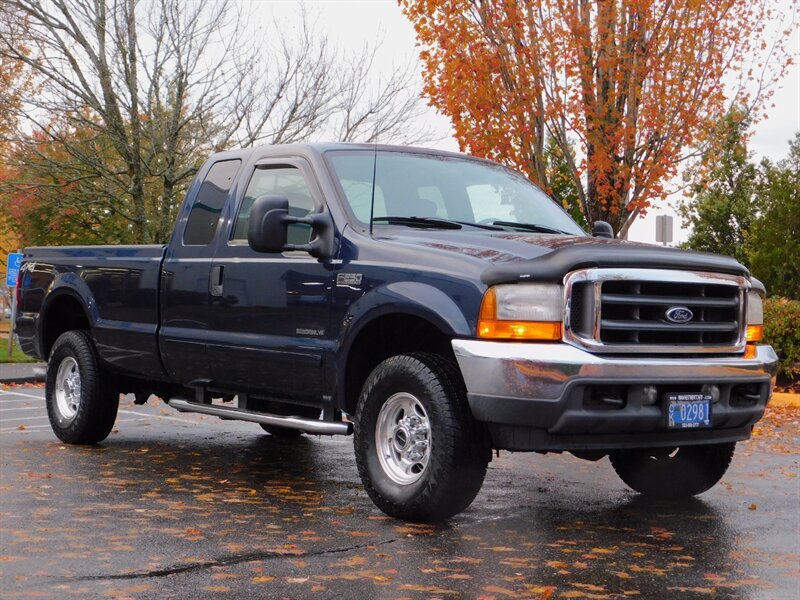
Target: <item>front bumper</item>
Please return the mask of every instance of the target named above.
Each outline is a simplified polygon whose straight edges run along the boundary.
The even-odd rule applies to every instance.
[[[588,450],[680,445],[735,441],[749,437],[752,425],[762,416],[772,388],[772,378],[777,368],[778,357],[770,346],[757,346],[754,358],[734,356],[698,356],[677,358],[628,356],[598,356],[567,344],[511,343],[476,340],[453,340],[453,348],[467,388],[470,407],[476,419],[488,423],[495,447],[516,450]],[[711,429],[668,430],[663,400],[665,393],[699,391],[705,384],[719,386],[719,400],[711,406],[712,424]],[[654,385],[658,391],[656,404],[647,404],[643,388]],[[603,400],[611,395],[617,399],[616,404],[608,404]]]

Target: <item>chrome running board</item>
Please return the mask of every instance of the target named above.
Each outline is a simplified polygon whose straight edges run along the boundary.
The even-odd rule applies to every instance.
[[[232,420],[239,420],[300,430],[308,433],[326,435],[350,435],[352,431],[352,423],[346,422],[328,422],[316,419],[308,419],[291,416],[281,416],[230,407],[192,402],[178,398],[173,398],[167,403],[173,408],[182,412],[192,412],[210,415]]]

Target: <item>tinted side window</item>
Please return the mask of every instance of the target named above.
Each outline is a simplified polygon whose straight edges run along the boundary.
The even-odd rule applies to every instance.
[[[237,160],[218,161],[211,167],[202,184],[189,216],[183,238],[184,245],[207,245],[212,241],[219,221],[220,214],[241,162]]]
[[[299,169],[290,165],[261,166],[255,170],[245,194],[234,229],[233,240],[247,240],[250,212],[255,199],[264,195],[275,195],[287,197],[289,201],[289,215],[304,217],[315,210],[314,203],[306,179]],[[293,224],[288,227],[287,240],[289,244],[303,244],[308,242],[310,237],[310,226],[302,224]]]

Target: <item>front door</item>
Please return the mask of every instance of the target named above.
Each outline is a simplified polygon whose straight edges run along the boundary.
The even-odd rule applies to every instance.
[[[260,392],[280,398],[320,403],[324,392],[323,358],[326,348],[331,345],[328,325],[333,273],[331,265],[318,261],[305,252],[259,253],[252,250],[246,242],[250,210],[254,200],[263,195],[278,195],[288,197],[290,214],[300,216],[319,210],[323,205],[320,192],[305,161],[298,158],[262,161],[253,170],[236,215],[228,225],[227,236],[219,239],[212,270],[212,284],[220,283],[212,292],[212,319],[209,329],[207,347],[215,387],[240,391]],[[311,231],[307,225],[290,225],[288,235],[289,244],[308,243]]]

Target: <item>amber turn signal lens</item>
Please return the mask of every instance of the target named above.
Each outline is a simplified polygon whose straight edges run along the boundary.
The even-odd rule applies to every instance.
[[[478,325],[479,337],[485,338],[502,339],[539,340],[553,341],[562,339],[562,325],[558,322],[504,321],[492,320],[481,320]]]
[[[479,321],[492,320],[496,319],[496,293],[494,288],[490,287],[486,292],[483,298],[479,315]],[[479,325],[479,333],[481,329]]]
[[[754,344],[747,344],[745,349],[744,358],[747,359],[752,359],[756,357],[756,345]]]
[[[526,321],[512,321],[500,320],[496,319],[497,307],[496,294],[494,288],[489,288],[484,297],[481,307],[478,324],[478,337],[494,339],[508,339],[550,341],[560,340],[562,336],[562,322]]]
[[[763,325],[748,325],[746,329],[746,342],[755,342],[763,340]]]

